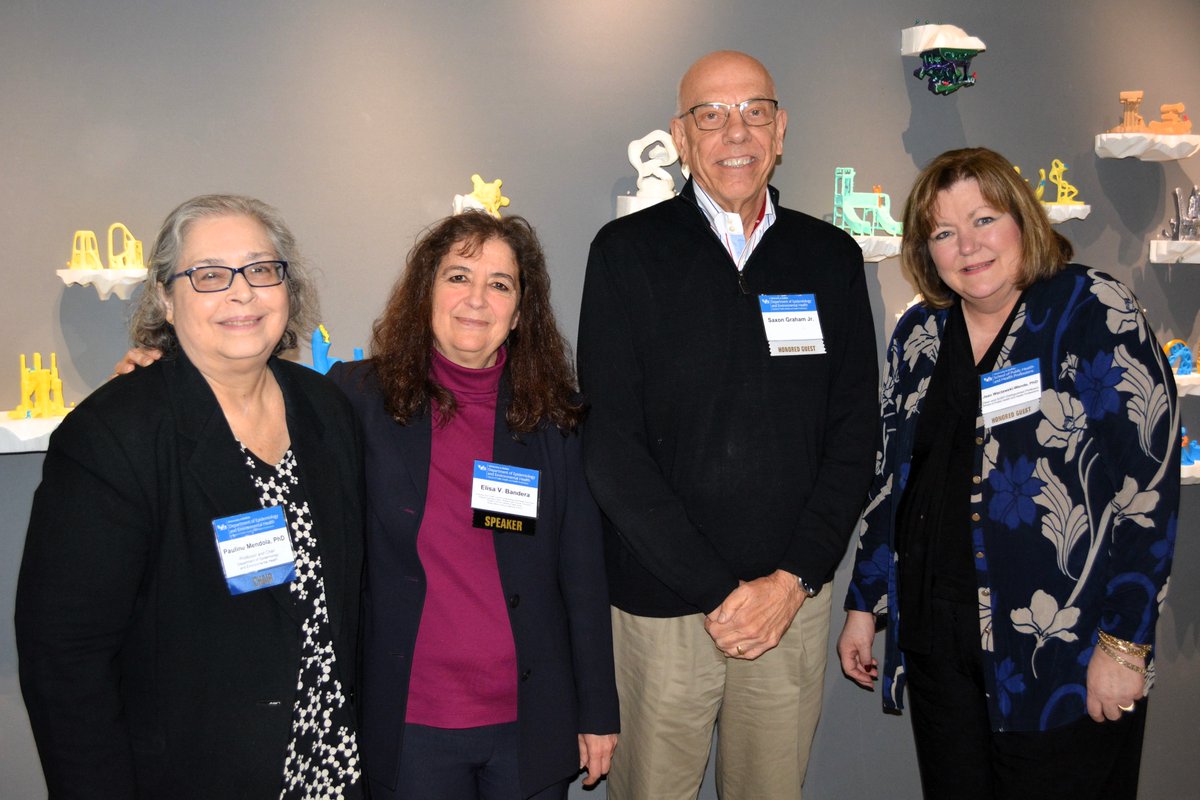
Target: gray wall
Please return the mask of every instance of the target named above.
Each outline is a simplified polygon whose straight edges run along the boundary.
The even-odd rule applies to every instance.
[[[538,225],[552,266],[560,324],[573,338],[588,242],[614,212],[615,196],[635,188],[624,145],[668,121],[678,77],[695,57],[718,46],[749,50],[773,70],[790,117],[787,153],[774,178],[785,205],[818,215],[831,212],[834,166],[854,166],[861,187],[882,184],[898,208],[919,166],[944,149],[976,143],[997,148],[1030,174],[1061,157],[1093,214],[1060,228],[1076,243],[1079,259],[1128,281],[1148,308],[1160,339],[1196,339],[1200,267],[1149,265],[1146,242],[1166,221],[1168,191],[1200,182],[1200,159],[1163,164],[1095,159],[1092,137],[1120,120],[1119,90],[1144,89],[1148,119],[1161,103],[1181,101],[1200,116],[1200,4],[1193,0],[1024,0],[978,5],[934,0],[812,2],[684,0],[583,2],[552,0],[324,3],[313,0],[210,0],[204,4],[139,0],[6,0],[0,8],[0,233],[6,255],[0,297],[1,405],[16,405],[18,354],[57,350],[69,400],[77,400],[102,382],[126,346],[124,302],[99,302],[92,288],[65,288],[52,273],[68,259],[72,231],[124,221],[149,247],[161,218],[179,201],[203,191],[233,191],[257,195],[278,206],[323,274],[320,289],[337,356],[362,343],[416,231],[448,210],[452,194],[469,191],[471,172],[502,178],[512,207]],[[1185,488],[1174,580],[1159,631],[1159,682],[1149,716],[1142,797],[1190,797],[1200,778],[1195,742],[1200,731],[1200,546],[1194,537],[1200,490]],[[882,716],[877,698],[853,688],[831,660],[825,707],[807,783],[806,798],[919,796],[907,719]],[[18,691],[10,620],[16,569],[41,456],[0,455],[0,773],[7,799],[45,794]],[[979,85],[948,97],[934,97],[911,74],[918,61],[899,57],[900,30],[918,19],[957,23],[990,47],[975,62]],[[911,292],[892,260],[866,266],[881,344]],[[1187,400],[1183,419],[1200,428],[1200,401]],[[834,591],[842,592],[848,575],[844,564]]]

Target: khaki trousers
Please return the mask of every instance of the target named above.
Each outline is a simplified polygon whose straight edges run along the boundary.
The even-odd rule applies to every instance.
[[[612,608],[616,676],[621,706],[621,735],[608,779],[609,800],[691,800],[697,797],[706,768],[715,723],[717,731],[716,783],[720,800],[799,800],[821,704],[831,605],[831,586],[815,596],[806,600],[778,646],[753,661],[725,658],[704,629],[702,614],[673,618],[640,617]]]

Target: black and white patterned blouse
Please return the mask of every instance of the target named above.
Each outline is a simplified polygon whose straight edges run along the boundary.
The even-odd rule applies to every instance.
[[[362,797],[362,774],[352,714],[334,668],[335,657],[320,557],[308,502],[300,482],[295,456],[289,448],[277,465],[265,464],[242,445],[242,450],[263,508],[283,506],[287,517],[296,558],[296,575],[290,586],[291,596],[303,618],[300,665],[292,719],[292,732],[285,759],[281,800],[326,800]]]

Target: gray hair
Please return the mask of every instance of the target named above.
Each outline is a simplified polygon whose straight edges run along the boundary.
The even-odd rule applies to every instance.
[[[179,269],[184,240],[192,224],[203,217],[245,216],[258,221],[264,228],[279,259],[288,262],[286,285],[289,304],[288,322],[282,338],[273,351],[273,355],[296,347],[301,337],[308,335],[319,319],[318,300],[304,261],[299,252],[293,235],[277,211],[269,205],[251,197],[226,194],[200,195],[184,202],[168,214],[161,227],[149,257],[146,281],[130,318],[130,337],[136,347],[160,349],[167,357],[178,353],[179,342],[173,327],[166,319],[166,309],[159,291]]]

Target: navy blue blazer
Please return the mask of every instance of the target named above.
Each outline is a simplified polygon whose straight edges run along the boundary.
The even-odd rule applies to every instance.
[[[231,597],[226,586],[211,527],[211,520],[260,508],[259,497],[233,435],[205,379],[183,354],[104,384],[70,413],[52,437],[34,501],[17,591],[15,620],[21,685],[51,798],[259,798],[279,796],[300,661],[301,622],[286,585]],[[274,359],[269,362],[285,399],[289,435],[315,523],[340,681],[349,697],[354,693],[362,554],[363,510],[360,443],[355,417],[344,396],[323,377],[296,364]]]
[[[525,434],[510,433],[504,417],[511,397],[506,378],[500,384],[492,461],[541,471],[536,535],[497,532],[494,537],[498,568],[509,612],[518,663],[518,713],[520,782],[526,796],[579,772],[578,733],[617,733],[619,720],[612,651],[611,627],[599,515],[583,474],[579,437],[550,426]],[[368,519],[362,665],[360,745],[370,779],[394,789],[400,763],[411,664],[427,580],[418,556],[417,539],[425,505],[431,452],[432,421],[428,413],[404,426],[387,414],[371,361],[336,365],[329,374],[351,398],[364,432]]]

